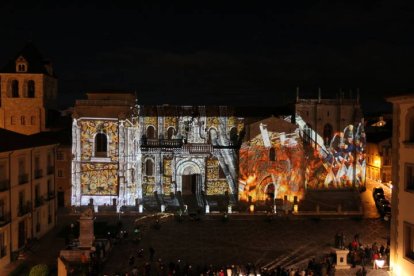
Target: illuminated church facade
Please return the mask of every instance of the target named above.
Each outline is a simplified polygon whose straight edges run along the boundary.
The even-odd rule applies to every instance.
[[[100,206],[104,205],[117,206],[136,206],[142,203],[145,198],[153,196],[172,197],[176,194],[192,196],[200,208],[208,203],[208,197],[212,195],[228,195],[231,201],[236,200],[238,177],[238,150],[244,127],[244,120],[235,116],[231,108],[224,106],[173,106],[169,105],[139,106],[133,93],[97,92],[87,93],[87,100],[77,100],[73,114],[72,137],[72,205],[78,206],[91,204]]]

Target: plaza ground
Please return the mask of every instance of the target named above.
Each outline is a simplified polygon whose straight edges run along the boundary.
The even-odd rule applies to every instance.
[[[138,217],[134,215],[121,215],[111,214],[107,215],[97,214],[97,221],[104,221],[116,226],[120,218],[124,229],[130,233],[128,238],[114,243],[113,249],[108,260],[103,267],[103,272],[112,275],[129,271],[133,268],[128,261],[130,254],[134,255],[139,248],[144,249],[144,258],[135,258],[135,265],[142,265],[149,260],[149,246],[155,249],[155,259],[162,258],[164,263],[175,262],[179,259],[196,267],[211,264],[216,267],[234,264],[243,264],[251,263],[258,267],[274,268],[279,265],[285,267],[306,267],[310,258],[319,258],[333,250],[335,234],[342,231],[345,235],[345,244],[351,242],[355,234],[359,234],[361,242],[365,245],[371,245],[375,242],[385,246],[389,235],[389,222],[383,221],[373,207],[371,188],[378,183],[369,183],[367,192],[361,193],[361,200],[364,205],[364,218],[332,218],[328,219],[300,218],[293,216],[274,216],[270,221],[268,216],[258,214],[254,215],[240,214],[229,215],[229,221],[223,221],[222,214],[214,214],[203,216],[198,222],[187,217],[180,223],[172,216],[160,219],[160,229],[154,229],[155,218],[149,218],[138,220],[142,230],[142,240],[138,243],[133,241],[133,231]],[[0,275],[6,275],[24,261],[28,267],[40,263],[45,263],[52,267],[56,265],[56,260],[60,250],[65,247],[65,239],[61,234],[63,228],[78,220],[78,215],[60,212],[58,219],[58,226],[39,241],[34,242],[28,251],[24,255],[25,260],[18,260],[0,271]],[[336,275],[354,275],[358,268],[341,271],[337,271]],[[369,270],[369,275],[387,275],[386,270]]]

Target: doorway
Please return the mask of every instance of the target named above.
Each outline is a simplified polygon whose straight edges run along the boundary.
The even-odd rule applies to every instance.
[[[192,195],[196,194],[196,189],[197,181],[200,177],[200,175],[198,174],[191,174],[189,175],[182,175],[182,194],[185,195]]]
[[[59,209],[60,207],[64,207],[64,192],[60,191],[57,194],[58,204]]]

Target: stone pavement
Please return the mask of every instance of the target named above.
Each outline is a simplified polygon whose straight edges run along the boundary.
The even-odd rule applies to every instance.
[[[166,263],[180,259],[195,265],[206,265],[213,264],[217,266],[222,266],[230,264],[245,264],[249,262],[254,263],[256,267],[265,266],[272,269],[278,265],[286,267],[305,267],[309,259],[331,252],[335,234],[343,231],[345,235],[345,242],[348,243],[356,233],[359,233],[362,243],[371,245],[374,241],[385,245],[389,232],[389,224],[379,219],[308,219],[279,217],[269,221],[265,215],[230,215],[229,221],[222,221],[222,215],[212,215],[202,217],[201,221],[194,221],[187,218],[182,222],[177,222],[172,216],[161,220],[161,227],[157,230],[150,226],[155,222],[151,220],[142,223],[144,234],[141,242],[137,244],[131,240],[136,216],[123,215],[121,219],[125,228],[130,232],[129,238],[115,244],[108,261],[104,267],[104,271],[112,276],[116,272],[126,272],[132,268],[128,263],[128,258],[140,248],[144,249],[144,255],[142,259],[136,258],[136,266],[148,261],[149,255],[149,247],[153,247],[155,251],[155,259],[162,258]],[[60,214],[58,227],[43,238],[26,255],[26,260],[29,266],[38,263],[44,263],[55,266],[59,250],[64,247],[64,239],[57,236],[61,228],[77,220],[77,216]],[[109,220],[116,224],[119,215],[102,216],[98,215],[96,220]],[[6,268],[0,271],[0,275],[7,275],[19,262],[15,262]],[[337,271],[336,275],[355,275],[357,268],[343,271]],[[370,271],[368,275],[386,275],[384,270]]]

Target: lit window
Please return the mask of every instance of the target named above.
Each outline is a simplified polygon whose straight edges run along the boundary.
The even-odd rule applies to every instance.
[[[404,253],[405,257],[413,261],[414,261],[414,224],[408,223],[409,222],[404,222],[404,233],[403,231],[404,239]]]

